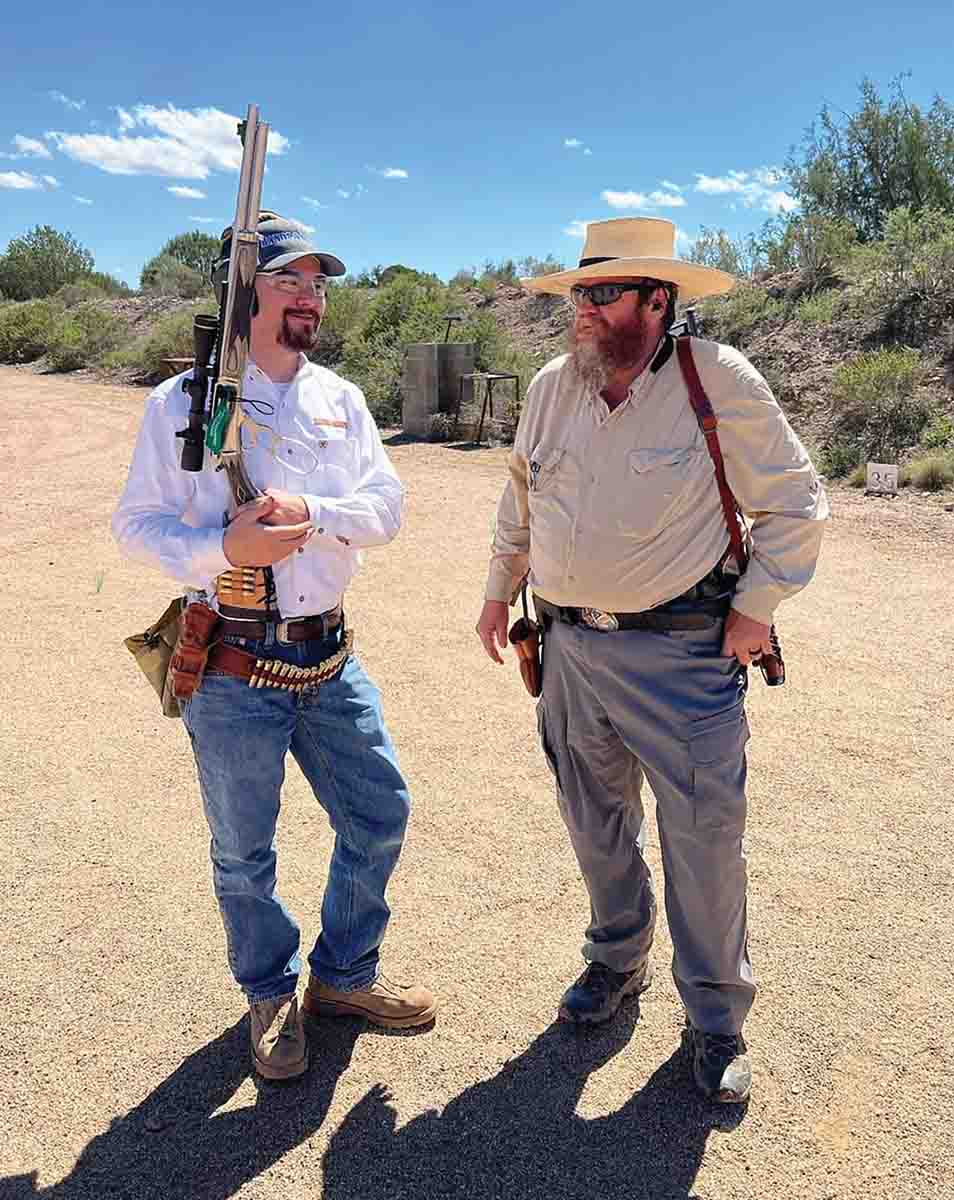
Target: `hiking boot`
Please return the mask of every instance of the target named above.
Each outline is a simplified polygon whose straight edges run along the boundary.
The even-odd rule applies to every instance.
[[[559,1018],[573,1023],[596,1024],[609,1020],[617,1011],[624,997],[644,992],[651,984],[653,972],[651,962],[647,960],[641,966],[629,972],[619,973],[598,962],[590,962],[581,975],[567,990],[562,997],[559,1009]]]
[[[329,1016],[333,1017],[356,1016],[366,1018],[370,1023],[387,1028],[406,1028],[427,1024],[434,1018],[437,1008],[435,997],[426,987],[397,984],[382,974],[366,988],[353,991],[341,991],[322,982],[311,975],[303,997],[303,1008],[308,1015],[315,1017]]]
[[[724,1103],[742,1103],[749,1099],[752,1080],[751,1067],[745,1042],[741,1034],[729,1035],[706,1033],[693,1027],[687,1018],[683,1036],[692,1059],[693,1076],[697,1086],[708,1098]]]
[[[271,1080],[284,1080],[294,1078],[304,1073],[308,1066],[308,1048],[296,995],[292,994],[250,1003],[250,1028],[252,1056],[256,1071],[265,1078]]]

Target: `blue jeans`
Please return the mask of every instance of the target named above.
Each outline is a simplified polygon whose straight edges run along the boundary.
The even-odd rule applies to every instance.
[[[231,676],[206,674],[198,691],[183,707],[183,718],[193,746],[206,818],[210,827],[214,888],[224,922],[230,970],[251,1002],[293,992],[300,972],[299,928],[276,893],[275,835],[286,752],[290,750],[330,819],[336,837],[321,913],[321,932],[307,961],[317,979],[344,991],[367,987],[378,975],[379,949],[390,915],[384,892],[400,853],[409,813],[409,798],[382,715],[378,691],[353,655],[338,676],[314,690],[295,694],[273,688],[250,688],[246,681]],[[272,630],[263,641],[227,640],[256,655],[309,666],[336,650],[340,635],[291,645],[277,644]]]

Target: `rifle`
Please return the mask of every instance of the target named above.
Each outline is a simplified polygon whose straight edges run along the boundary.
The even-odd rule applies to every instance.
[[[195,356],[193,378],[183,380],[183,388],[190,396],[189,425],[176,435],[184,440],[181,462],[183,470],[201,471],[204,447],[220,459],[219,467],[225,469],[236,508],[262,494],[248,476],[242,457],[241,427],[244,421],[241,392],[248,357],[252,317],[254,310],[254,280],[258,264],[258,221],[269,125],[259,121],[257,105],[249,105],[246,120],[238,125],[243,151],[235,219],[222,238],[231,238],[231,248],[227,258],[227,275],[221,279],[218,317],[196,316],[193,328]],[[223,264],[218,264],[218,275],[223,273]]]
[[[257,106],[249,105],[245,121],[237,126],[243,149],[235,219],[223,235],[223,258],[213,268],[213,280],[219,288],[219,316],[196,316],[193,327],[195,357],[192,378],[183,380],[183,388],[190,396],[189,424],[176,434],[184,440],[181,463],[184,470],[201,471],[205,448],[219,460],[218,468],[226,471],[234,510],[263,493],[249,477],[243,458],[242,427],[247,422],[256,423],[245,414],[241,392],[249,353],[252,318],[256,307],[254,281],[258,266],[260,205],[269,126],[260,120]],[[243,619],[274,609],[275,589],[271,567],[237,568],[222,573],[215,582],[221,612]]]

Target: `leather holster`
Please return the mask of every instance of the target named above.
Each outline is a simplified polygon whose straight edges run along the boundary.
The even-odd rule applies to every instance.
[[[184,610],[180,619],[179,634],[169,668],[174,696],[180,701],[190,699],[201,683],[208,658],[212,636],[220,619],[219,614],[202,602],[189,604]]]

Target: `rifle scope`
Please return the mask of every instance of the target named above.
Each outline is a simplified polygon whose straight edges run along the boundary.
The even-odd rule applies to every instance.
[[[218,332],[218,322],[215,316],[200,314],[195,317],[193,327],[194,355],[193,379],[183,379],[182,388],[190,395],[190,403],[187,428],[177,432],[176,436],[183,439],[181,462],[182,469],[194,472],[200,471],[203,465],[206,410],[206,399],[208,392],[210,363],[215,349]]]

